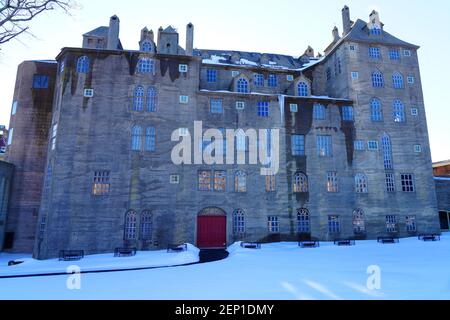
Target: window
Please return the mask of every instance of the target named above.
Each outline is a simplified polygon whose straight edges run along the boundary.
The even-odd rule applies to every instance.
[[[383,116],[381,102],[378,98],[373,98],[371,101],[371,120],[374,122],[378,122],[383,121]]]
[[[262,74],[255,74],[255,76],[254,80],[255,86],[261,87],[264,86],[264,75]]]
[[[51,139],[51,150],[55,150],[56,146],[57,132],[58,128],[58,124],[54,124],[52,128]]]
[[[384,78],[382,73],[378,71],[376,71],[372,73],[372,83],[373,87],[380,88],[384,87]]]
[[[42,215],[40,220],[39,227],[39,239],[43,239],[45,234],[47,218],[46,215]]]
[[[355,189],[356,193],[368,193],[368,179],[366,175],[364,174],[357,174],[355,177]]]
[[[400,73],[396,72],[395,72],[392,77],[393,84],[393,88],[398,89],[403,89],[404,87],[404,82],[403,77]]]
[[[355,234],[362,234],[366,232],[365,225],[364,214],[363,210],[359,209],[358,209],[353,212],[353,220],[352,218],[353,224],[353,229]]]
[[[260,101],[257,105],[258,109],[258,116],[263,117],[269,117],[269,102]]]
[[[279,222],[278,217],[274,216],[269,216],[268,219],[268,229],[269,233],[279,233]]]
[[[404,56],[407,57],[411,57],[412,55],[411,50],[404,50]]]
[[[87,56],[83,56],[79,58],[77,62],[77,72],[80,73],[88,73],[90,68],[90,60]]]
[[[151,52],[153,50],[153,46],[151,42],[150,41],[146,41],[142,43],[141,47],[141,51],[146,52]]]
[[[245,102],[241,101],[237,101],[236,104],[236,109],[239,110],[244,110],[245,108]]]
[[[33,88],[38,89],[47,89],[49,86],[49,77],[45,75],[34,75],[33,80]]]
[[[326,70],[326,75],[327,81],[330,81],[332,77],[332,71],[330,67],[329,66]]]
[[[317,136],[317,145],[318,155],[321,157],[332,157],[333,154],[332,149],[332,137],[328,135],[321,135]]]
[[[292,75],[287,75],[286,78],[286,80],[290,82],[293,81],[294,81],[294,76]]]
[[[411,108],[411,115],[415,117],[419,116],[418,115],[418,109],[416,108]]]
[[[210,103],[210,109],[211,113],[220,114],[224,113],[223,112],[223,100],[218,98],[211,98]]]
[[[12,128],[9,130],[8,137],[8,146],[12,145],[13,141],[14,128]]]
[[[95,196],[101,196],[108,195],[110,192],[110,171],[96,171],[94,174],[94,178],[93,182],[92,193]]]
[[[128,241],[132,241],[137,239],[137,231],[136,233],[137,225],[137,216],[136,212],[132,211],[129,211],[125,216],[124,238],[124,240]]]
[[[277,75],[273,74],[269,74],[268,79],[268,86],[271,87],[277,87],[278,85],[278,79]]]
[[[182,73],[187,73],[188,71],[188,65],[184,64],[180,64],[179,67],[179,72]]]
[[[59,69],[60,73],[63,73],[65,70],[65,63],[63,60],[60,64]]]
[[[415,186],[414,175],[412,174],[401,174],[401,177],[402,191],[410,193],[411,192],[415,192]]]
[[[305,193],[309,192],[308,184],[308,180],[307,176],[303,173],[296,173],[294,176],[294,186],[293,184],[294,193]]]
[[[142,128],[139,126],[134,126],[131,131],[132,143],[132,151],[141,151],[141,146]]]
[[[382,29],[378,27],[376,27],[374,26],[370,31],[371,35],[381,35],[382,33]]]
[[[291,148],[293,157],[294,156],[301,156],[305,155],[305,136],[303,135],[293,135],[291,138],[291,144],[292,148]]]
[[[400,51],[397,49],[391,49],[390,48],[389,53],[390,60],[399,60],[400,58]]]
[[[386,218],[386,229],[388,233],[396,233],[398,232],[397,223],[397,216],[393,215],[387,215]]]
[[[249,87],[247,79],[241,78],[237,80],[237,92],[240,93],[248,93],[249,91]]]
[[[85,89],[84,92],[84,97],[89,98],[95,97],[94,96],[94,90],[92,89]]]
[[[274,175],[267,175],[269,176],[265,176],[266,188],[266,192],[275,192],[276,190],[276,176]]]
[[[245,214],[243,210],[242,209],[238,209],[234,211],[233,216],[233,234],[236,236],[242,236],[244,233],[245,235]]]
[[[156,150],[155,133],[155,128],[151,127],[150,127],[146,129],[145,142],[145,151],[149,152],[153,152]]]
[[[368,141],[368,150],[371,151],[375,151],[379,150],[379,145],[378,141]]]
[[[330,193],[335,193],[339,192],[339,188],[338,181],[337,172],[328,172],[327,175],[327,191]]]
[[[417,153],[421,153],[422,151],[422,147],[419,143],[418,145],[414,145],[414,152]]]
[[[299,209],[301,210],[297,210],[297,232],[300,233],[310,233],[310,218],[309,211],[305,209]]]
[[[416,220],[416,216],[406,216],[406,228],[407,232],[415,232],[417,231]]]
[[[386,176],[386,190],[388,193],[392,193],[396,192],[395,179],[395,175],[391,173],[387,173]]]
[[[233,70],[231,73],[233,78],[239,76],[240,75],[240,71]]]
[[[342,109],[342,117],[344,121],[354,121],[354,110],[352,106],[343,106]]]
[[[155,67],[154,60],[147,58],[140,58],[138,62],[138,73],[154,73],[155,69]]]
[[[235,192],[239,193],[243,193],[247,192],[247,177],[246,173],[242,171],[238,171],[235,175]]]
[[[207,75],[207,82],[209,83],[213,83],[217,82],[217,70],[213,69],[207,69],[206,73]]]
[[[328,229],[329,233],[333,234],[337,234],[340,233],[340,223],[339,216],[331,215],[333,216],[328,216]]]
[[[179,100],[180,104],[188,104],[189,102],[189,96],[184,95],[180,95]]]
[[[351,75],[352,79],[358,79],[359,77],[359,72],[354,72],[356,71],[352,72],[351,71]]]
[[[298,112],[298,105],[296,104],[290,104],[290,112],[294,113]]]
[[[415,83],[415,80],[413,76],[408,76],[407,79],[408,84],[412,85],[413,84]]]
[[[157,91],[155,87],[151,87],[148,89],[147,108],[148,112],[154,112],[156,111],[157,101]]]
[[[315,103],[313,108],[313,112],[314,120],[325,120],[326,118],[326,110],[325,106],[321,104]]]
[[[199,171],[198,176],[199,191],[211,191],[211,171]]]
[[[381,53],[380,48],[376,47],[369,47],[369,57],[374,59],[378,59],[381,58]]]
[[[384,134],[381,140],[383,151],[384,168],[387,170],[393,169],[393,167],[392,146],[390,137],[386,134]]]
[[[402,123],[406,122],[405,108],[404,107],[403,103],[399,100],[395,100],[393,103],[393,110],[394,122],[398,123]]]
[[[349,47],[350,51],[356,51],[356,46],[354,45],[350,45]]]
[[[226,171],[215,171],[214,174],[214,191],[221,192],[225,192],[226,190],[226,175],[227,177]]]
[[[133,111],[141,111],[143,110],[144,100],[144,88],[140,86],[136,87],[136,88],[134,92],[133,107]]]
[[[364,151],[365,149],[365,142],[362,140],[355,140],[354,145],[354,149],[358,151]]]
[[[298,96],[302,97],[306,97],[310,95],[309,94],[308,85],[304,82],[299,82],[298,85]]]
[[[170,176],[169,180],[170,184],[179,184],[180,182],[180,176],[178,175],[170,175]]]
[[[11,115],[14,116],[16,114],[17,110],[18,103],[17,101],[13,101]]]
[[[147,241],[152,239],[153,231],[153,216],[150,211],[143,211],[141,217],[141,239]]]

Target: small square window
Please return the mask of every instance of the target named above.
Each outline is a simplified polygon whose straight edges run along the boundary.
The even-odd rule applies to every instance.
[[[294,76],[292,75],[287,75],[287,81],[294,81]]]
[[[49,77],[45,75],[34,75],[33,82],[33,88],[38,89],[47,89],[49,85]]]
[[[85,89],[84,92],[84,97],[91,98],[94,96],[94,90],[92,89]]]
[[[422,146],[418,144],[419,145],[414,145],[414,152],[417,153],[421,153],[422,151]]]
[[[188,71],[188,65],[184,64],[180,64],[179,67],[179,72],[183,73],[187,73]]]
[[[180,104],[188,104],[189,100],[189,96],[184,95],[180,95],[179,100]]]
[[[178,175],[170,175],[170,184],[179,184],[180,182],[180,176]]]
[[[418,115],[418,109],[416,108],[412,108],[411,111],[411,115],[417,117]]]
[[[244,110],[245,108],[245,102],[241,101],[237,101],[236,104],[236,109],[239,110]]]
[[[290,104],[290,112],[291,112],[295,113],[298,112],[298,105],[296,104]]]
[[[377,151],[379,149],[379,145],[378,141],[369,141],[368,144],[368,150],[373,151]]]
[[[238,71],[234,70],[236,71],[232,71],[232,77],[236,77],[240,75],[240,71]]]
[[[351,72],[351,75],[352,79],[358,79],[359,77],[359,72]]]
[[[411,85],[415,83],[415,80],[413,76],[408,76],[407,78],[408,84],[412,84]]]
[[[354,146],[355,150],[360,151],[364,151],[365,149],[365,142],[362,140],[357,140],[354,142]]]
[[[349,47],[350,51],[356,51],[356,45],[350,45]]]
[[[404,56],[409,57],[413,56],[412,55],[410,50],[404,50]]]

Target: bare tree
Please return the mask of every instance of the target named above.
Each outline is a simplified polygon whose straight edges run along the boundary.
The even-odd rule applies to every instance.
[[[21,34],[29,32],[29,22],[45,11],[49,11],[57,9],[60,9],[67,13],[74,3],[72,0],[0,0],[0,45],[9,41],[21,35]]]

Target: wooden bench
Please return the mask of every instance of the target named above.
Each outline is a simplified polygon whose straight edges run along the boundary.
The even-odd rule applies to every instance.
[[[335,245],[340,246],[355,246],[356,244],[355,240],[347,239],[341,239],[339,240],[335,240],[334,243]]]
[[[137,252],[137,249],[135,248],[116,248],[115,250],[114,257],[129,257],[136,256]]]
[[[431,234],[427,235],[421,235],[419,236],[419,240],[426,242],[434,242],[439,241],[441,240],[439,235],[434,234]]]
[[[241,246],[242,248],[251,249],[261,249],[261,243],[244,242],[241,242]]]
[[[378,243],[387,244],[393,244],[398,243],[400,242],[399,238],[393,237],[379,237],[378,239]]]
[[[76,261],[80,260],[84,258],[84,251],[82,250],[61,250],[59,254],[59,260],[62,261]]]
[[[14,266],[24,263],[24,261],[15,261],[13,260],[8,262],[8,266]]]
[[[167,251],[169,253],[176,253],[183,252],[187,251],[187,244],[182,244],[178,245],[169,245]]]
[[[320,247],[320,243],[317,241],[302,241],[298,243],[301,248],[316,248]]]

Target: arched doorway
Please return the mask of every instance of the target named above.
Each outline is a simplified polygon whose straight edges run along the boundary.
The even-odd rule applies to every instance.
[[[197,246],[201,249],[206,249],[225,248],[227,244],[227,221],[226,212],[219,208],[213,207],[203,209],[198,215],[197,226]]]

